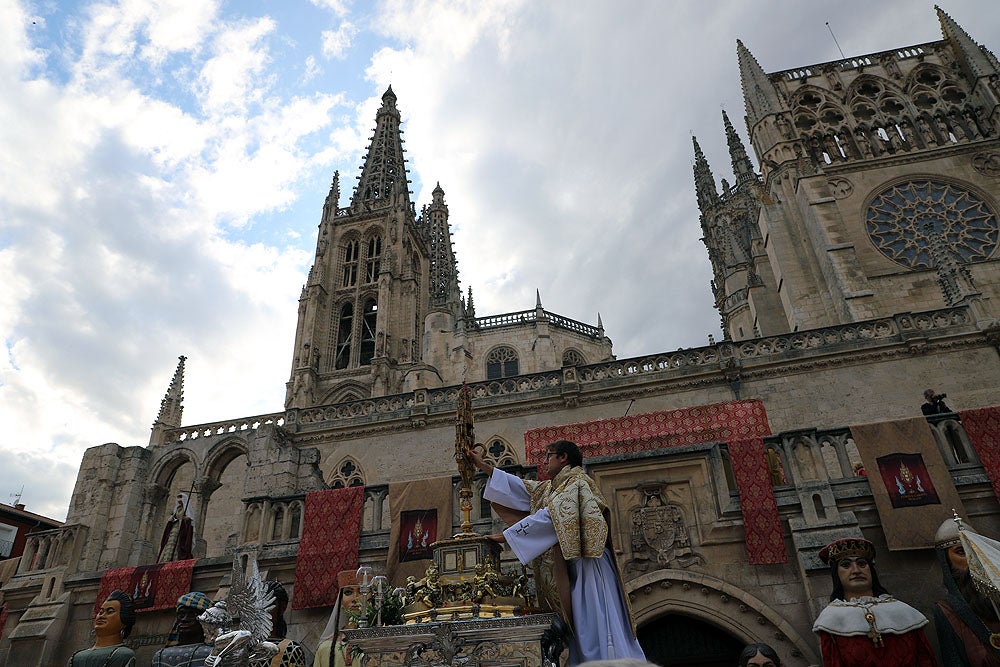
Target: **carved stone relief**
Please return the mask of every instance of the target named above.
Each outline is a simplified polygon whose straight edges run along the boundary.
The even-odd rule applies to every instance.
[[[848,197],[853,193],[854,187],[850,180],[840,177],[828,180],[829,185],[832,195],[837,199],[844,199]]]
[[[976,154],[973,158],[973,168],[980,173],[989,176],[1000,176],[1000,152],[992,151],[986,151]]]
[[[661,484],[638,487],[642,497],[642,505],[631,509],[631,545],[633,558],[626,563],[626,571],[646,572],[651,569],[674,567],[688,568],[692,565],[703,565],[706,558],[692,549],[682,507],[665,501]]]

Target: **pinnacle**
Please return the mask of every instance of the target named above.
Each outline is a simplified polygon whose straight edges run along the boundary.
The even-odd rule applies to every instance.
[[[391,98],[395,101],[397,98],[390,84],[385,92],[382,97],[383,101],[387,98]]]

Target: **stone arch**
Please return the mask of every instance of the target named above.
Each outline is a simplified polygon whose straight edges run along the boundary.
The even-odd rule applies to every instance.
[[[484,357],[484,376],[488,380],[498,380],[516,376],[520,374],[520,356],[515,348],[507,344],[500,344],[491,348]]]
[[[330,488],[342,488],[360,486],[366,486],[366,475],[360,463],[353,457],[348,455],[341,458],[337,464],[330,471],[326,477],[326,482]]]
[[[228,548],[236,546],[235,542],[230,543],[236,535],[236,542],[243,527],[243,487],[246,477],[246,470],[249,466],[249,455],[247,443],[240,438],[232,437],[224,440],[213,447],[206,456],[201,484],[200,508],[197,514],[196,532],[200,532],[207,557],[222,556]],[[239,466],[241,458],[245,465],[242,470]]]
[[[637,627],[669,613],[691,616],[726,630],[746,643],[767,643],[777,650],[783,663],[791,667],[800,665],[819,664],[819,656],[815,653],[813,642],[804,637],[779,613],[757,597],[725,581],[704,573],[670,569],[661,569],[638,577],[624,584],[631,603]]]
[[[370,391],[366,386],[354,381],[346,381],[339,384],[328,392],[321,401],[321,405],[330,405],[349,402],[357,400],[363,400],[369,398]]]
[[[193,488],[192,481],[199,479],[203,465],[194,451],[186,447],[178,447],[164,455],[153,464],[149,477],[151,483],[147,489],[147,503],[144,507],[145,514],[140,531],[141,537],[152,545],[152,559],[156,558],[163,529],[174,505],[174,499],[179,492],[191,494]],[[181,470],[190,464],[190,474],[177,475]]]

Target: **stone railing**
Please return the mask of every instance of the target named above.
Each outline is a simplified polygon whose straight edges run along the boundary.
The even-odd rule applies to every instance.
[[[202,424],[179,428],[166,430],[163,436],[162,444],[192,440],[202,437],[208,437],[258,429],[261,425],[270,424],[280,426],[284,424],[285,414],[281,413],[268,414],[211,423]]]
[[[940,42],[931,42],[922,44],[833,61],[775,72],[768,75],[772,79],[783,79],[793,81],[821,74],[828,67],[832,66],[842,71],[851,71],[880,64],[886,57],[893,58],[898,61],[927,56],[926,54],[934,51]]]
[[[777,486],[786,484],[796,486],[815,481],[831,481],[853,478],[859,475],[862,459],[848,426],[831,429],[818,430],[814,429],[790,431],[767,437],[764,441],[770,462],[779,461],[779,466],[771,465],[772,483]],[[974,448],[960,421],[957,412],[933,416],[928,420],[939,449],[945,462],[949,467],[980,464]]]
[[[536,309],[476,318],[473,322],[473,327],[477,330],[486,330],[535,323],[539,320]],[[597,327],[546,311],[542,311],[549,324],[593,338],[599,339],[603,336],[601,330]]]
[[[630,380],[653,381],[687,375],[692,372],[719,373],[726,367],[737,364],[745,371],[752,370],[754,364],[796,359],[807,353],[827,351],[831,353],[862,346],[918,342],[932,333],[970,333],[976,331],[973,319],[965,306],[915,313],[906,313],[867,321],[736,342],[726,341],[713,345],[620,360],[613,360],[575,367],[575,372],[569,379],[563,369],[470,384],[474,399],[487,403],[527,400],[560,394],[564,391],[575,391],[608,386],[609,382]],[[425,419],[429,415],[454,411],[459,387],[452,386],[299,410],[290,410],[285,417],[290,429],[359,425],[387,418]],[[212,432],[233,422],[190,427],[195,433]],[[252,419],[279,419],[281,415],[268,415]]]
[[[77,566],[85,542],[88,530],[86,526],[78,524],[69,524],[56,529],[34,532],[27,535],[24,549],[18,569],[19,574],[44,570],[64,566]]]

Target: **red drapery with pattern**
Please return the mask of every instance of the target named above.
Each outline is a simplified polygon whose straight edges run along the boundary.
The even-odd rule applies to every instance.
[[[103,573],[94,606],[94,615],[110,593],[116,590],[121,590],[135,597],[133,582],[137,572],[148,572],[153,582],[153,603],[149,606],[137,608],[137,612],[143,612],[175,608],[178,598],[190,591],[194,565],[198,559],[190,559],[181,561],[174,561],[158,565],[121,568],[107,570]]]
[[[354,487],[311,492],[307,494],[303,521],[304,526],[296,561],[294,590],[292,604],[292,609],[301,609],[335,605],[339,589],[336,575],[341,571],[357,568],[364,494],[364,487]]]
[[[677,446],[713,442],[728,443],[744,517],[747,550],[751,564],[771,564],[788,562],[775,500],[769,477],[762,437],[770,434],[765,408],[760,400],[752,399],[640,414],[631,416],[532,429],[525,433],[526,463],[539,466],[544,459],[545,447],[556,440],[565,439],[577,443],[586,458],[662,449]],[[540,467],[540,479],[545,474]]]
[[[996,497],[1000,500],[1000,405],[978,409],[959,411],[961,423],[974,446],[977,454],[991,482]]]

